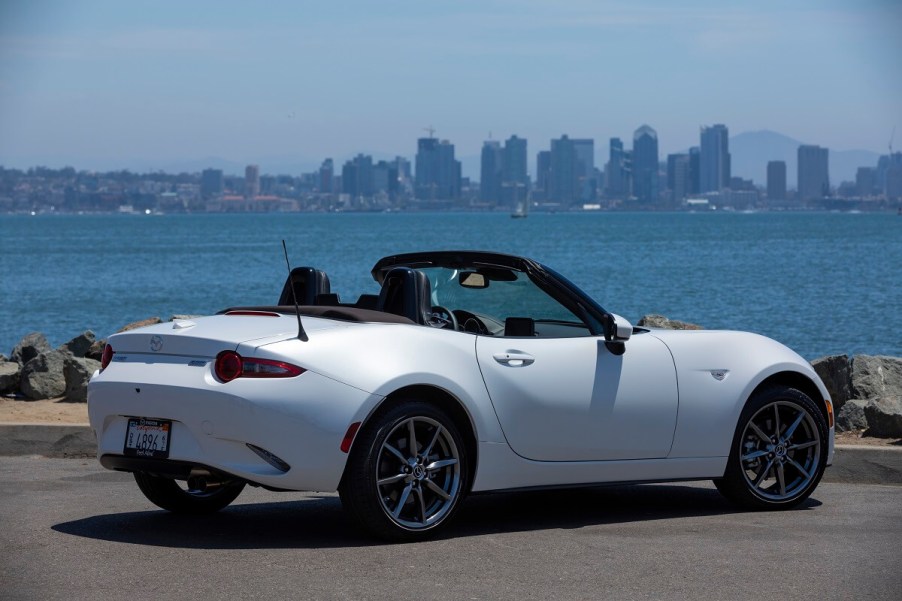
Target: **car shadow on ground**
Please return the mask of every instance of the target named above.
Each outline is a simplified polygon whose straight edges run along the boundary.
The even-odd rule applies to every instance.
[[[178,548],[226,549],[318,548],[359,547],[383,544],[361,533],[347,518],[336,495],[309,495],[302,500],[266,503],[235,504],[217,514],[202,516],[175,515],[161,510],[99,515],[53,525],[53,531],[99,540]],[[455,538],[525,531],[568,529],[690,517],[725,515],[739,512],[713,488],[671,484],[657,484],[484,494],[471,496],[466,500],[454,522],[439,538]],[[816,508],[822,503],[809,498],[795,511]]]

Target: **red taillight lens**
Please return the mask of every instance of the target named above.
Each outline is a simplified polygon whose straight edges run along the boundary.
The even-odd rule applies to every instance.
[[[104,347],[101,358],[101,365],[100,370],[103,371],[111,362],[115,353],[111,345],[107,344]]]
[[[234,351],[223,351],[217,355],[214,367],[216,376],[224,383],[228,382],[240,377],[249,378],[281,378],[294,377],[304,373],[305,369],[285,362],[272,360],[252,358],[244,358]]]

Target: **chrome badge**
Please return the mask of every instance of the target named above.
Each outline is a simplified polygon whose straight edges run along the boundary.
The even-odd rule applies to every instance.
[[[711,370],[710,372],[713,378],[718,381],[723,381],[729,373],[729,370]]]
[[[153,352],[157,352],[161,350],[163,346],[163,341],[160,335],[153,335],[150,340],[150,348]]]

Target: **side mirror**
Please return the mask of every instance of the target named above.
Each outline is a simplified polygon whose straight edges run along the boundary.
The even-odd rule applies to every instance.
[[[632,324],[624,318],[615,314],[611,314],[613,321],[613,325],[612,340],[617,341],[625,341],[630,338],[633,330]]]

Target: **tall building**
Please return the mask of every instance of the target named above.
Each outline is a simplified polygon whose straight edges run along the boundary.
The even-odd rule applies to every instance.
[[[902,199],[902,152],[896,152],[886,156],[887,160],[885,164],[884,185],[883,190],[887,200],[892,201]]]
[[[696,146],[689,149],[689,184],[688,195],[695,195],[699,194],[701,190],[700,179],[701,168],[700,165],[700,148]]]
[[[631,156],[629,152],[624,150],[622,141],[618,138],[611,138],[609,142],[609,160],[605,168],[605,173],[606,193],[609,197],[616,198],[625,198],[630,196],[632,192],[631,175]]]
[[[574,139],[573,142],[576,158],[576,187],[577,199],[584,202],[589,201],[594,201],[596,194],[596,181],[594,159],[594,139]]]
[[[654,129],[647,125],[643,125],[634,132],[632,157],[633,189],[635,195],[641,203],[653,203],[658,201],[658,144],[657,135]]]
[[[201,185],[200,189],[202,198],[207,199],[217,197],[222,195],[224,191],[224,179],[222,170],[214,169],[206,169],[202,171],[201,180]]]
[[[728,187],[731,175],[729,144],[729,136],[727,126],[720,124],[701,128],[700,139],[700,193],[719,192]]]
[[[372,197],[374,192],[374,178],[372,157],[368,155],[359,154],[351,160],[345,163],[342,170],[342,192],[349,195],[353,198],[362,197]]]
[[[875,194],[877,187],[877,176],[876,169],[872,167],[859,167],[856,172],[855,195],[862,197],[869,197]]]
[[[502,150],[499,142],[491,140],[484,142],[481,153],[480,191],[479,200],[485,203],[498,203],[501,199],[502,171],[502,163],[503,161]]]
[[[380,160],[372,167],[373,179],[373,194],[386,194],[393,199],[400,190],[400,181],[397,161],[390,161]]]
[[[786,161],[769,161],[767,164],[767,198],[770,200],[786,200],[787,180]]]
[[[830,195],[828,165],[828,149],[815,145],[801,145],[798,149],[798,169],[797,176],[799,200],[804,201],[823,198]]]
[[[501,170],[501,201],[503,205],[514,208],[522,201],[526,200],[530,185],[527,164],[527,140],[514,135],[505,141],[502,153]]]
[[[252,199],[260,195],[260,182],[259,165],[247,165],[245,172],[245,199]]]
[[[323,162],[319,170],[319,177],[318,188],[321,193],[333,193],[334,166],[333,159],[327,157]]]
[[[537,153],[536,162],[536,189],[544,199],[549,198],[550,189],[551,151],[541,151]]]
[[[670,198],[673,203],[678,203],[690,195],[690,155],[686,153],[679,153],[667,155],[667,187],[670,193]]]
[[[460,198],[461,178],[461,163],[454,158],[454,145],[446,140],[439,141],[436,137],[418,139],[418,149],[416,157],[415,188],[415,198],[422,200],[453,200]]]

